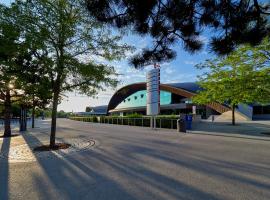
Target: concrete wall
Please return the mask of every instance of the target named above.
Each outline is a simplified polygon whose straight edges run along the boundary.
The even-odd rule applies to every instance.
[[[232,119],[232,111],[228,111],[226,112],[225,112],[215,118],[215,121],[231,121]],[[235,115],[236,122],[239,121],[249,121],[250,119],[241,113],[237,111],[236,110]]]
[[[249,105],[245,104],[239,104],[238,107],[237,111],[242,114],[249,118],[251,121],[253,117],[253,107]]]

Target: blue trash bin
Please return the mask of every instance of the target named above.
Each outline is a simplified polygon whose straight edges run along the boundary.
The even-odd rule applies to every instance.
[[[192,128],[192,115],[186,115],[186,128],[187,130],[191,130]]]

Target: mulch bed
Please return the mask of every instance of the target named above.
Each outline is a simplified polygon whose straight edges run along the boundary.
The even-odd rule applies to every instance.
[[[32,150],[36,151],[53,151],[62,149],[66,149],[70,147],[71,145],[67,143],[57,143],[52,147],[49,145],[44,145],[36,147]]]
[[[7,136],[1,135],[0,138],[7,138],[16,137],[20,135],[18,134],[13,134],[9,136]]]

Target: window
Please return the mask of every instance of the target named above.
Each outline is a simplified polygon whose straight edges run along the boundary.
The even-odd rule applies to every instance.
[[[137,96],[134,96],[135,101],[137,98]]]
[[[141,94],[141,98],[145,97],[144,96],[144,94]]]
[[[126,101],[127,100],[122,101],[125,103]]]
[[[270,105],[266,105],[268,106],[254,106],[253,109],[253,113],[254,115],[259,114],[270,114]]]
[[[130,101],[130,98],[128,98],[128,101]]]

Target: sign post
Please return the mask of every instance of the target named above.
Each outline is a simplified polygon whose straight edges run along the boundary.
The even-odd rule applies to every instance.
[[[160,110],[160,71],[159,66],[155,64],[154,66],[155,68],[151,70],[147,73],[147,97],[147,115],[151,116],[151,118],[150,125],[152,129],[155,129],[156,127],[156,116],[159,114]]]

